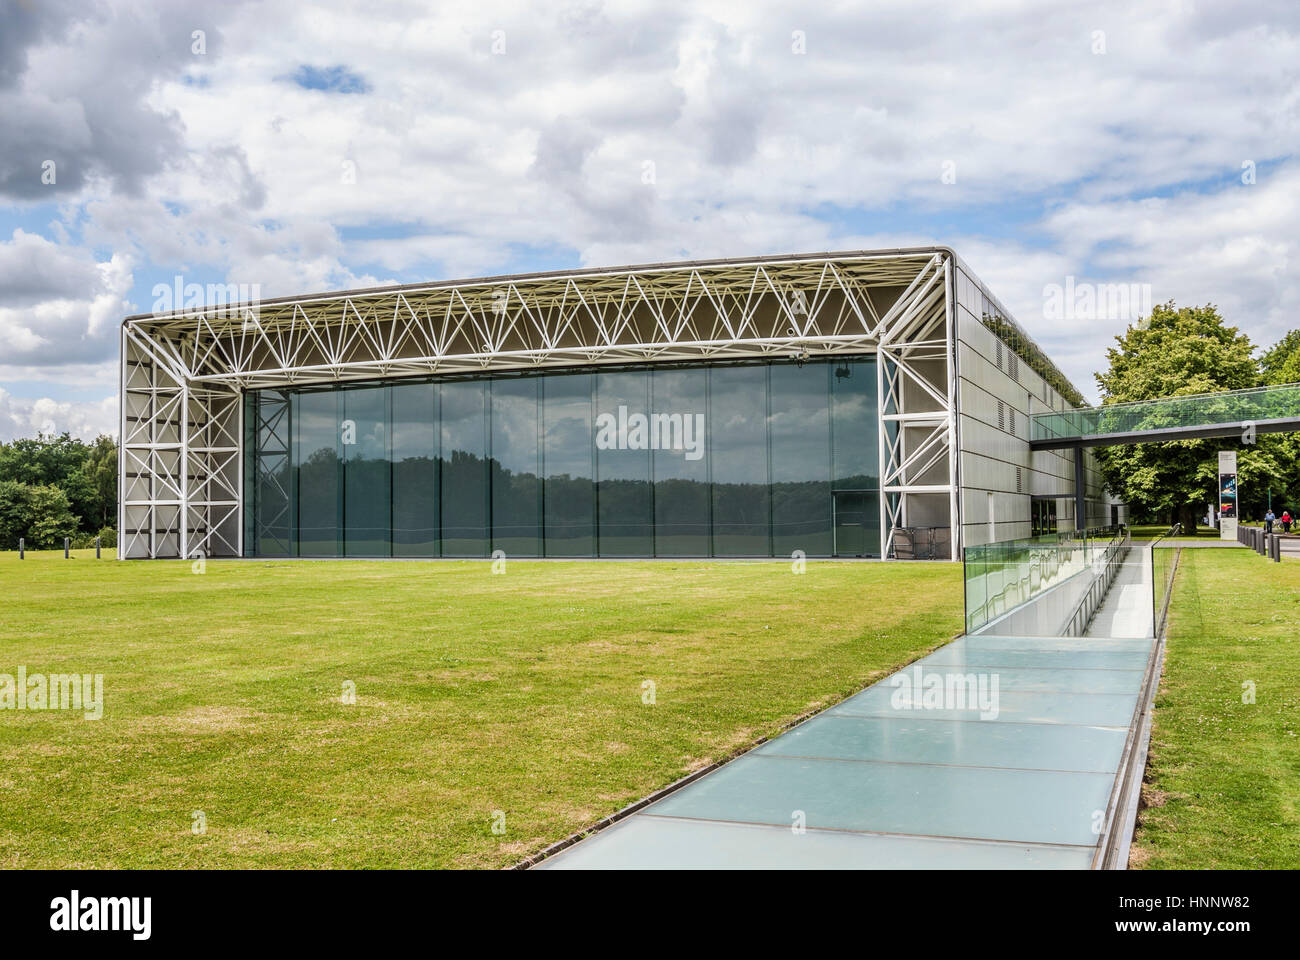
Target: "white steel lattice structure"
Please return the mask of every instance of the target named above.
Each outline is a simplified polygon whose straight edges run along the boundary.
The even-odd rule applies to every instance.
[[[953,253],[937,247],[619,267],[359,290],[129,317],[122,325],[120,557],[237,556],[243,554],[243,391],[329,382],[579,365],[739,358],[878,354],[882,556],[894,556],[897,531],[915,524],[946,528],[942,553],[958,559],[960,546],[954,321]]]

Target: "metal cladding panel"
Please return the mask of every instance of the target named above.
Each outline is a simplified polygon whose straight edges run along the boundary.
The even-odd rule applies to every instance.
[[[1074,466],[1071,451],[1051,451],[1058,455],[1046,458],[1028,448],[1033,414],[1070,408],[1069,402],[979,319],[980,311],[1000,308],[970,274],[959,282],[957,320],[958,389],[963,535],[966,545],[1029,535],[1030,496],[1051,496],[1069,504],[1068,512],[1062,512],[1058,503],[1058,519],[1073,518]],[[1085,479],[1089,515],[1100,518],[1107,509],[1095,457],[1086,456]],[[991,491],[996,515],[990,528],[988,495]]]

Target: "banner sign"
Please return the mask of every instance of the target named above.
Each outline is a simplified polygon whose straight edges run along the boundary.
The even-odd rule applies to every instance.
[[[1219,451],[1218,456],[1218,493],[1220,525],[1220,536],[1222,540],[1237,540],[1238,499],[1237,451]]]

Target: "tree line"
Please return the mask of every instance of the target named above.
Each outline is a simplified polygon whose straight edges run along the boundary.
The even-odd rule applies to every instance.
[[[117,472],[117,444],[111,436],[101,435],[88,444],[65,433],[58,435],[40,435],[0,444],[0,550],[15,550],[21,537],[31,549],[50,549],[61,547],[66,536],[80,545],[87,545],[99,535],[104,546],[116,546]]]

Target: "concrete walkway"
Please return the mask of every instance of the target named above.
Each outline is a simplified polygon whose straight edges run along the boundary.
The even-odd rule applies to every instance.
[[[1154,643],[1150,637],[1106,639],[966,636],[538,865],[537,869],[633,868],[1089,868],[1099,861],[1100,834],[1116,793],[1117,776]],[[974,695],[960,704],[954,698],[961,683]]]

